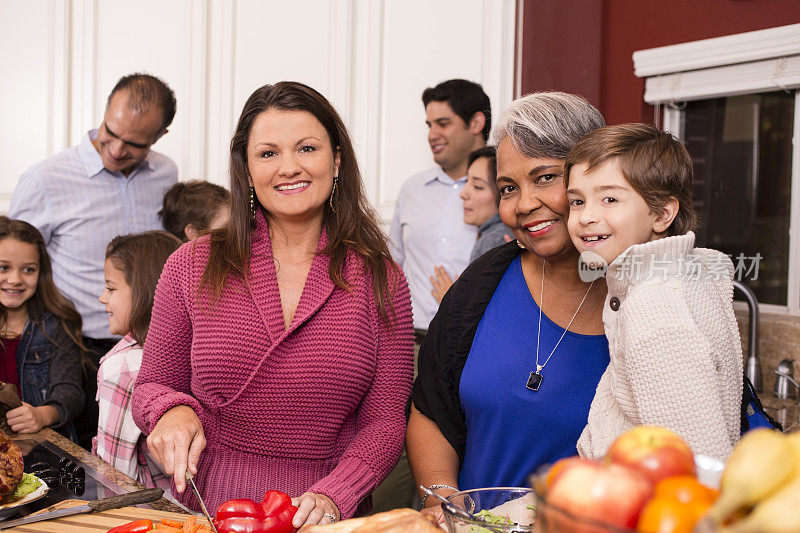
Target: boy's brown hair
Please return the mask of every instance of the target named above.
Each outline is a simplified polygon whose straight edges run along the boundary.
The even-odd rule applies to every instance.
[[[196,227],[198,231],[206,231],[220,208],[230,204],[230,193],[222,186],[202,180],[194,180],[186,182],[179,182],[172,186],[165,194],[162,208],[158,213],[166,230],[184,241],[188,240],[185,231],[186,226],[190,224]]]
[[[682,235],[695,228],[697,220],[692,201],[693,195],[693,165],[688,152],[682,143],[669,133],[661,131],[647,124],[631,123],[598,128],[585,136],[570,150],[565,162],[565,182],[568,186],[570,170],[576,164],[587,163],[588,171],[611,160],[615,160],[625,179],[645,201],[653,213],[661,213],[671,196],[678,200],[679,210],[667,231],[669,236]]]
[[[115,237],[108,245],[106,251],[106,259],[111,260],[115,267],[123,273],[126,282],[131,290],[131,310],[129,319],[131,334],[139,345],[143,346],[149,329],[156,286],[164,266],[170,255],[181,246],[182,242],[175,236],[165,231],[156,230],[146,232]]]

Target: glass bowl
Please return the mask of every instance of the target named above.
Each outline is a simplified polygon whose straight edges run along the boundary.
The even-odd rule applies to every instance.
[[[634,530],[622,528],[575,516],[547,501],[546,482],[549,465],[545,465],[529,478],[535,494],[537,516],[535,532],[540,533],[635,533]],[[696,474],[699,481],[709,487],[718,488],[721,475],[724,466],[721,462],[709,457],[695,454]]]
[[[451,512],[447,506],[443,506],[445,521],[449,533],[489,533],[493,532],[512,533],[532,532],[536,514],[534,507],[535,500],[533,489],[517,487],[494,487],[468,490],[455,493],[447,497],[451,503],[474,514],[478,514],[485,511],[497,516],[509,518],[509,524],[489,522],[491,529],[487,529],[487,521],[465,519]]]

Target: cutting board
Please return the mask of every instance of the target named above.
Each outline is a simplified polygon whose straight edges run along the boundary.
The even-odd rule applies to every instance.
[[[156,522],[166,518],[183,521],[191,516],[186,514],[134,507],[124,507],[119,509],[100,512],[79,514],[52,520],[39,522],[15,527],[4,531],[15,533],[103,533],[117,526],[139,519],[149,519]],[[67,508],[85,504],[87,502],[80,500],[65,500],[39,512]],[[198,517],[198,523],[207,523],[206,519]]]

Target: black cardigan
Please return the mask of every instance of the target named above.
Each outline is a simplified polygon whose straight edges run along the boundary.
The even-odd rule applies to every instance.
[[[440,431],[458,454],[460,469],[464,459],[466,440],[466,423],[459,396],[460,377],[471,349],[477,327],[497,287],[510,264],[522,251],[517,245],[515,240],[487,252],[470,264],[446,294],[443,299],[420,348],[418,362],[418,376],[414,383],[412,400],[417,410],[436,423]]]

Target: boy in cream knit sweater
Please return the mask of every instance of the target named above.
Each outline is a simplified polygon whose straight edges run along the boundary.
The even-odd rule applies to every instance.
[[[694,451],[723,461],[739,439],[742,386],[742,355],[739,333],[732,306],[733,265],[729,257],[717,251],[694,247],[696,218],[692,205],[692,162],[684,146],[671,135],[644,124],[626,124],[601,128],[584,137],[571,151],[564,166],[570,206],[568,230],[584,262],[607,264],[606,278],[608,293],[602,313],[612,361],[599,382],[589,413],[588,422],[577,444],[580,455],[601,458],[615,438],[634,425],[648,424],[666,427],[681,435]]]

